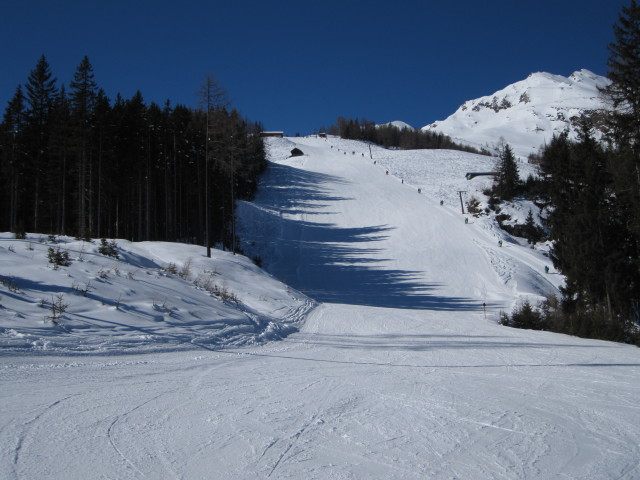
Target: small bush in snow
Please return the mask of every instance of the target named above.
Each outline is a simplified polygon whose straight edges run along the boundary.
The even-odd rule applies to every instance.
[[[19,291],[19,285],[17,281],[13,278],[11,279],[10,280],[8,286],[9,291],[13,293],[18,293]]]
[[[77,259],[78,261],[83,262],[85,258],[85,244],[83,241],[82,246]]]
[[[199,288],[201,288],[206,291],[212,295],[216,296],[223,300],[227,301],[231,301],[236,303],[240,303],[239,298],[225,286],[221,286],[217,285],[214,281],[213,275],[205,275],[201,274],[193,283]]]
[[[197,288],[201,288],[210,293],[211,293],[214,285],[213,275],[208,275],[200,274],[194,282]]]
[[[480,207],[480,202],[477,198],[473,197],[467,202],[467,209],[470,214],[474,215],[478,215],[482,214],[482,210]]]
[[[185,263],[180,270],[178,274],[183,279],[187,280],[190,278],[191,274],[191,259],[189,258]]]
[[[178,270],[176,264],[172,263],[169,263],[164,269],[164,270],[167,274],[171,274],[174,275],[178,273]]]
[[[90,281],[82,285],[81,285],[76,282],[73,283],[72,288],[79,293],[80,293],[85,297],[87,297],[89,292],[93,290],[94,289],[92,286]]]
[[[212,293],[217,296],[223,300],[227,301],[231,301],[235,303],[240,303],[240,301],[236,295],[232,292],[225,286],[221,287],[217,285],[214,285]]]
[[[100,241],[100,245],[98,248],[98,252],[103,255],[115,258],[119,258],[119,254],[117,250],[118,246],[115,240],[108,242],[104,237]]]
[[[97,273],[98,277],[103,280],[105,280],[108,278],[109,270],[107,269],[100,269]]]
[[[173,309],[169,306],[167,297],[162,298],[164,299],[154,298],[153,301],[153,305],[154,309],[158,310],[164,313],[169,315],[170,317],[173,316]]]
[[[70,266],[71,262],[68,251],[63,251],[58,247],[55,249],[49,246],[48,251],[48,258],[49,262],[54,266],[54,270],[61,266]]]
[[[59,320],[66,311],[69,305],[64,302],[64,294],[59,294],[55,297],[56,298],[52,297],[52,302],[48,305],[51,311],[51,315],[47,318],[55,324],[59,324]]]
[[[525,300],[519,308],[515,311],[513,313],[511,317],[511,325],[516,328],[539,330],[545,329],[545,322],[540,312],[534,310],[532,306],[528,300]]]

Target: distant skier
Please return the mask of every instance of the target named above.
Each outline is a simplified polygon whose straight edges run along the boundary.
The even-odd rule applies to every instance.
[[[418,188],[418,193],[421,194],[421,188]]]
[[[544,270],[546,275],[547,274],[549,273],[549,267],[545,265]]]
[[[389,171],[387,169],[386,171],[386,175],[389,175]]]
[[[465,217],[465,224],[468,224],[468,217]]]
[[[441,207],[442,206],[443,206],[444,201],[442,199],[440,202]]]
[[[502,240],[499,240],[498,243],[499,247],[502,247],[503,245],[503,244]]]

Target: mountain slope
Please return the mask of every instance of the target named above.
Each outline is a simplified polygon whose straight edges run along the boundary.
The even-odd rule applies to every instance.
[[[568,128],[575,135],[572,120],[582,113],[607,108],[606,104],[599,94],[598,88],[608,85],[608,79],[583,69],[567,77],[540,72],[531,74],[527,79],[515,83],[490,95],[466,102],[454,113],[445,120],[435,122],[422,128],[424,130],[440,132],[450,136],[456,141],[467,143],[478,148],[485,147],[491,150],[502,138],[512,146],[516,155],[524,157],[537,152],[540,146],[549,142],[554,134],[559,134]]]
[[[293,144],[289,139],[270,140],[272,158],[277,159],[264,181],[280,187],[262,189],[255,203],[243,204],[240,229],[247,243],[242,247],[260,257],[270,272],[317,300],[390,306],[415,303],[414,307],[449,308],[459,303],[475,309],[485,301],[508,309],[523,295],[543,295],[556,292],[559,276],[547,277],[542,274],[546,259],[540,251],[519,248],[515,240],[494,228],[493,221],[487,218],[474,219],[471,225],[465,225],[460,210],[459,191],[466,191],[464,201],[489,185],[489,177],[479,177],[470,182],[464,177],[467,171],[491,171],[495,160],[489,157],[454,151],[436,150],[393,151],[359,142],[330,137],[326,140],[313,138],[295,139],[295,144],[306,156],[286,159]],[[523,263],[514,258],[514,252],[524,250],[535,261]],[[532,282],[515,282],[517,274],[531,275]],[[513,249],[499,249],[498,240],[513,244]]]

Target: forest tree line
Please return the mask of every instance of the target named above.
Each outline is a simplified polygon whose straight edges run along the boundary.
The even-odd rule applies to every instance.
[[[259,125],[244,120],[237,111],[228,107],[224,91],[212,77],[206,77],[200,96],[203,106],[197,110],[181,106],[146,104],[139,90],[128,100],[118,95],[112,102],[94,80],[93,68],[88,58],[82,59],[68,87],[58,85],[46,59],[43,55],[30,73],[24,86],[19,85],[5,110],[0,128],[0,231],[11,231],[19,235],[29,232],[70,235],[82,238],[101,237],[124,238],[136,241],[155,240],[234,245],[234,202],[238,199],[250,199],[256,191],[258,176],[267,167]]]
[[[481,151],[472,147],[459,144],[443,133],[419,130],[408,128],[399,128],[393,124],[378,125],[374,122],[364,119],[347,119],[343,117],[338,117],[336,124],[326,129],[326,133],[348,139],[372,142],[387,148],[412,149],[448,149],[490,155],[485,151]]]

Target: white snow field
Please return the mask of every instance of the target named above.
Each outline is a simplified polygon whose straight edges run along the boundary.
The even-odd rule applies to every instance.
[[[271,276],[260,273],[247,258],[216,251],[212,260],[204,259],[204,249],[183,245],[118,242],[123,256],[118,266],[96,254],[94,244],[79,261],[82,245],[68,240],[74,263],[55,271],[46,265],[44,244],[19,242],[6,234],[0,239],[1,317],[0,354],[0,479],[640,479],[640,350],[633,346],[499,326],[496,317],[526,297],[534,299],[557,291],[562,276],[544,273],[544,253],[502,233],[485,216],[464,222],[457,191],[475,192],[490,180],[483,176],[467,182],[463,173],[491,168],[492,158],[445,151],[386,151],[363,143],[331,138],[269,139],[271,163],[255,202],[240,205],[239,227],[247,254],[258,256]],[[241,303],[210,297],[201,287],[159,268],[173,262],[180,268],[190,257],[194,276],[213,273]],[[69,307],[57,326],[43,319],[47,310],[38,306],[38,296],[55,295],[62,284]],[[96,287],[86,298],[69,287],[92,279]],[[110,269],[106,281],[98,285],[95,270]],[[294,146],[306,155],[287,159]],[[16,278],[20,286],[7,289],[7,278]],[[112,304],[120,294],[122,306]]]
[[[507,86],[491,95],[464,102],[454,113],[444,120],[435,122],[421,129],[427,131],[435,131],[446,134],[456,141],[492,151],[501,138],[511,146],[516,156],[526,158],[531,154],[538,153],[539,149],[565,130],[569,132],[569,137],[573,139],[577,138],[577,129],[574,120],[584,113],[612,108],[602,95],[599,89],[609,86],[610,80],[583,68],[567,77],[543,72],[532,73],[526,79]]]

